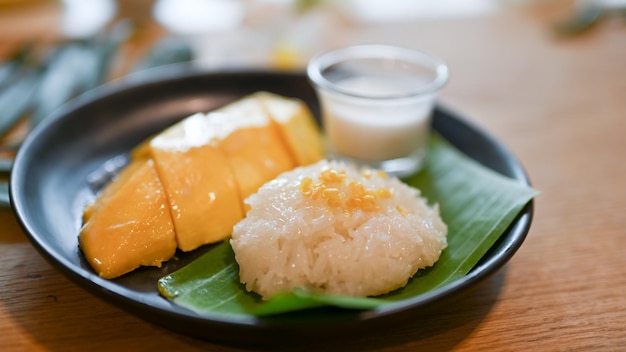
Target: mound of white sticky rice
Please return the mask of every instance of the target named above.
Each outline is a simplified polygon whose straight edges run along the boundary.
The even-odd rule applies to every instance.
[[[316,164],[286,172],[263,186],[245,201],[251,208],[244,219],[234,227],[231,242],[240,270],[240,278],[248,290],[256,292],[266,299],[274,294],[300,288],[322,293],[355,296],[372,296],[382,294],[404,286],[418,270],[435,264],[446,245],[447,228],[440,217],[438,207],[429,207],[417,190],[380,171],[360,169],[338,162],[325,160]]]

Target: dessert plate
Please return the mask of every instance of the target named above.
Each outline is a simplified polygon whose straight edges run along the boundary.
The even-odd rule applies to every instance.
[[[317,117],[319,109],[314,90],[302,73],[259,71],[236,71],[220,72],[168,69],[128,77],[92,91],[65,105],[42,123],[30,134],[17,155],[12,171],[10,189],[12,205],[23,229],[34,245],[47,260],[70,279],[94,294],[144,319],[188,335],[214,340],[242,343],[272,343],[278,340],[330,337],[393,326],[442,303],[474,286],[501,268],[513,255],[525,239],[532,219],[533,206],[531,201],[474,269],[461,279],[417,297],[369,311],[356,311],[327,308],[266,317],[219,315],[199,315],[172,303],[160,296],[157,290],[157,280],[183,266],[202,254],[203,250],[187,253],[159,268],[142,268],[115,280],[103,280],[93,272],[79,251],[77,238],[81,224],[82,211],[109,175],[113,175],[123,162],[124,155],[144,139],[185,117],[199,111],[208,111],[251,93],[265,91],[299,98],[306,102]],[[528,185],[528,179],[521,165],[501,143],[449,110],[439,107],[434,112],[433,128],[465,154],[487,167]]]

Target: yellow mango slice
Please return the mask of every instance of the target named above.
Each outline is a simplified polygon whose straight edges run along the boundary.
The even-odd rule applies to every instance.
[[[159,266],[174,255],[176,250],[176,242],[172,220],[163,188],[155,170],[152,161],[143,159],[133,163],[123,170],[118,177],[105,188],[96,202],[90,207],[79,236],[79,245],[89,263],[102,278],[115,278],[142,266]]]
[[[324,149],[319,128],[307,106],[301,100],[282,96],[266,92],[261,92],[251,95],[260,101],[270,116],[297,163],[302,166],[314,163],[324,158]]]
[[[218,148],[210,144],[213,131],[209,130],[204,114],[196,114],[171,127],[155,137],[150,143],[150,152],[167,195],[175,228],[178,247],[184,251],[190,251],[204,244],[217,242],[229,236],[235,223],[244,216],[235,179],[226,158]]]
[[[130,154],[131,158],[131,160],[146,159],[150,158],[150,142],[152,138],[148,138],[140,144],[134,148],[133,149]]]
[[[207,114],[199,113],[185,119],[139,145],[131,153],[131,163],[105,188],[96,201],[84,209],[84,225],[80,235],[80,245],[88,261],[102,277],[111,278],[121,275],[141,265],[157,265],[172,257],[177,247],[184,251],[191,251],[205,244],[217,242],[230,236],[233,226],[243,218],[246,209],[243,200],[266,182],[299,165],[307,165],[324,158],[320,132],[307,106],[299,100],[261,92],[243,98]]]
[[[129,164],[124,167],[111,183],[109,183],[102,191],[96,200],[96,201],[86,206],[83,212],[83,223],[86,223],[91,217],[95,213],[105,204],[108,202],[108,199],[116,194],[121,186],[126,184],[128,178],[132,177],[139,168],[144,167],[143,163],[148,159],[148,154],[144,152],[138,153],[133,152]]]
[[[209,128],[215,131],[220,130],[222,131],[214,136],[214,142],[225,155],[236,179],[242,201],[251,194],[256,192],[260,186],[284,172],[293,169],[296,164],[278,132],[274,127],[271,120],[258,100],[249,98],[244,98],[208,114],[206,117]]]

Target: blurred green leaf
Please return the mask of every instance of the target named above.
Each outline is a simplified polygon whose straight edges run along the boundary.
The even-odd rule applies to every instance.
[[[7,207],[11,206],[10,205],[9,189],[8,182],[0,181],[0,206]]]
[[[131,30],[130,24],[121,21],[109,31],[89,39],[64,42],[57,46],[49,56],[45,63],[45,69],[42,75],[41,82],[35,98],[35,106],[30,125],[37,125],[57,108],[72,98],[104,83],[109,77],[113,61],[120,45],[130,36]]]
[[[83,54],[78,44],[73,42],[58,46],[46,61],[44,71],[41,78],[40,84],[35,96],[34,107],[34,111],[31,118],[31,125],[35,126],[39,123],[54,110],[78,93],[80,85],[80,81],[83,79],[80,75],[80,68],[85,66]]]
[[[0,174],[5,173],[7,173],[8,174],[11,170],[13,162],[13,160],[11,159],[0,157]]]
[[[36,72],[31,71],[22,74],[20,79],[0,91],[0,137],[14,126],[26,112],[30,104],[38,85],[39,77]]]
[[[33,48],[33,44],[29,42],[21,46],[14,54],[9,56],[4,62],[0,63],[0,89],[1,89],[13,83],[21,77],[21,71],[27,66],[31,65]]]
[[[171,37],[165,37],[156,43],[145,57],[134,67],[133,71],[137,72],[151,68],[177,63],[181,63],[190,62],[193,58],[193,51],[190,45],[185,41],[179,38]]]

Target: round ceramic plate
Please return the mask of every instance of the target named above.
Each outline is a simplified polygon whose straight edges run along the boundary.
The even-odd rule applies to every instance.
[[[224,341],[258,343],[295,338],[334,336],[393,326],[474,286],[504,265],[521,245],[528,231],[532,216],[532,202],[528,205],[478,265],[466,276],[448,285],[411,299],[370,311],[320,309],[270,317],[215,315],[200,316],[161,297],[157,290],[157,279],[188,263],[200,254],[200,250],[181,256],[181,260],[169,262],[161,268],[142,268],[115,280],[106,280],[98,277],[84,260],[77,243],[83,208],[94,196],[98,184],[94,185],[94,173],[114,171],[116,157],[124,155],[144,139],[192,113],[211,110],[245,95],[261,90],[300,98],[305,101],[317,116],[319,110],[315,93],[303,74],[258,71],[200,72],[173,70],[156,74],[136,76],[102,87],[67,104],[33,131],[18,153],[11,177],[11,201],[21,225],[35,246],[52,264],[76,283],[104,299],[147,320],[192,336]],[[514,157],[497,141],[448,111],[438,108],[434,115],[433,128],[470,157],[502,174],[528,183],[525,173]]]

